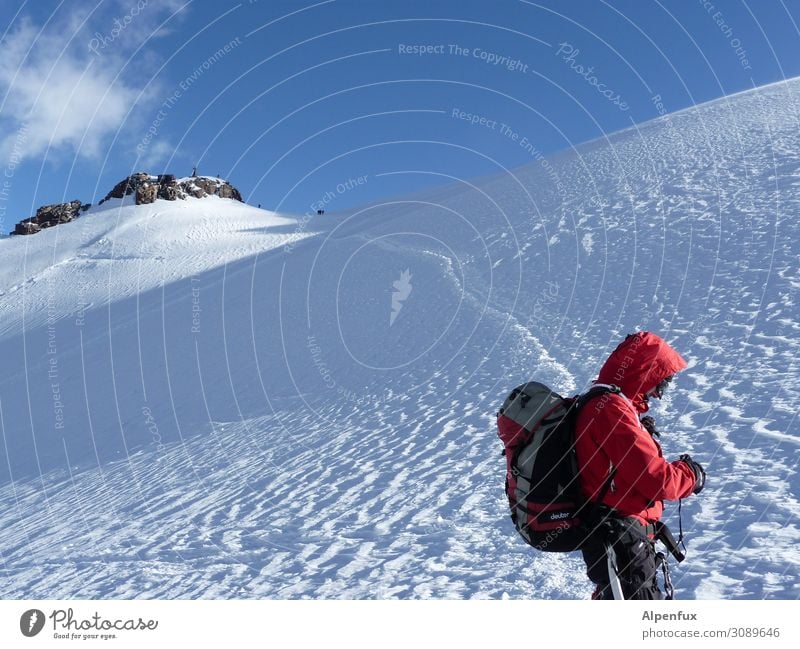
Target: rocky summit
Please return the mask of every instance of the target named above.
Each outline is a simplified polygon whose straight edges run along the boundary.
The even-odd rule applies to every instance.
[[[171,174],[152,175],[145,172],[137,172],[120,181],[98,204],[102,204],[111,199],[122,199],[133,194],[137,206],[152,203],[157,199],[170,200],[184,200],[190,197],[199,198],[216,195],[222,198],[228,198],[243,202],[241,192],[227,181],[214,177],[193,175],[189,177],[179,178]],[[77,199],[70,202],[43,206],[38,209],[35,215],[18,222],[12,234],[21,235],[35,234],[43,229],[71,221],[90,208],[92,204],[85,204]]]
[[[203,176],[194,176],[178,179],[173,174],[152,175],[143,172],[139,172],[128,177],[118,183],[100,203],[113,198],[121,198],[134,194],[137,205],[153,203],[157,199],[172,200],[185,199],[189,197],[200,198],[212,195],[216,195],[222,198],[230,198],[243,202],[240,192],[228,182],[215,177]]]

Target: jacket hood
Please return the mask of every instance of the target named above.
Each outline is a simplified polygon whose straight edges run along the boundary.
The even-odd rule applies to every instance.
[[[630,335],[612,352],[600,371],[597,382],[619,386],[640,413],[648,410],[646,394],[660,382],[687,367],[686,361],[672,347],[656,334],[649,332],[640,332]]]

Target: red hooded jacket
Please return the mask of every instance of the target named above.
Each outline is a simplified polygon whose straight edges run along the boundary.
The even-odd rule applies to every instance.
[[[595,502],[612,469],[617,470],[602,502],[615,509],[623,516],[633,516],[644,522],[656,522],[663,513],[663,500],[675,500],[691,495],[695,485],[694,471],[683,461],[668,462],[663,458],[660,446],[640,423],[639,417],[648,410],[646,394],[661,381],[687,367],[685,360],[660,337],[650,332],[640,332],[627,337],[611,355],[601,369],[596,383],[619,386],[623,394],[606,394],[589,401],[579,414],[576,427],[576,449],[582,489],[585,497]]]

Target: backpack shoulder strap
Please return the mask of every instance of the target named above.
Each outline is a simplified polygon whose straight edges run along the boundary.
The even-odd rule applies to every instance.
[[[606,394],[615,394],[624,396],[620,387],[615,385],[607,384],[595,384],[586,392],[576,396],[576,407],[578,410],[584,406],[589,401],[594,398]]]
[[[615,385],[605,384],[595,384],[585,393],[578,395],[574,398],[574,415],[576,424],[578,414],[583,407],[592,399],[606,394],[613,394],[622,395],[622,389]],[[598,493],[595,503],[602,503],[611,486],[616,473],[616,467],[613,467]],[[587,499],[581,504],[578,511],[580,511],[591,505]],[[575,469],[575,474],[579,475],[576,464]]]

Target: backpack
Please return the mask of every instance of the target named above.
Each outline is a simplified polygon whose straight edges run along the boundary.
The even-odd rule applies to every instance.
[[[525,541],[539,550],[551,552],[569,552],[581,549],[591,532],[587,519],[591,513],[591,507],[581,493],[575,448],[575,428],[578,411],[592,398],[604,394],[621,392],[617,386],[595,386],[585,394],[565,399],[542,383],[529,382],[515,388],[508,396],[497,414],[498,434],[503,444],[507,464],[505,488],[514,525]],[[614,477],[612,472],[596,500],[601,502]]]

